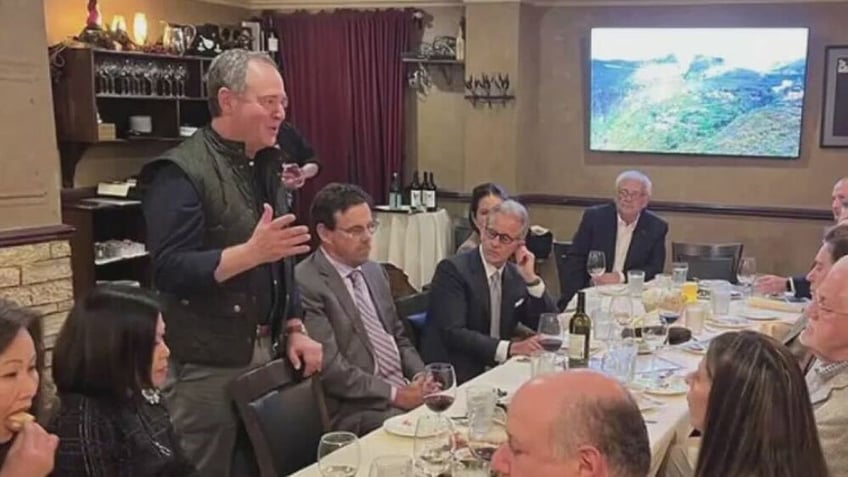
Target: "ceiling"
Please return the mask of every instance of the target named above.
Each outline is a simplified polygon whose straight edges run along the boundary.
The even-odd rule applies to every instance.
[[[204,2],[236,6],[257,10],[270,9],[313,9],[346,7],[371,8],[405,6],[416,7],[451,6],[459,6],[471,3],[525,3],[549,6],[622,6],[645,5],[681,5],[763,3],[773,4],[792,3],[848,3],[848,0],[199,0]]]

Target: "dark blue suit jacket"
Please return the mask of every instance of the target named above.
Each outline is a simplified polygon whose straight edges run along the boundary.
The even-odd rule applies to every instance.
[[[617,210],[615,204],[606,204],[586,209],[564,263],[565,292],[557,304],[563,310],[576,292],[590,285],[590,279],[586,264],[588,253],[592,250],[602,250],[606,257],[606,271],[611,272],[614,265],[617,230]],[[650,211],[643,210],[638,220],[626,258],[624,268],[624,273],[632,269],[645,271],[646,281],[663,271],[666,254],[665,241],[668,230],[668,223]]]

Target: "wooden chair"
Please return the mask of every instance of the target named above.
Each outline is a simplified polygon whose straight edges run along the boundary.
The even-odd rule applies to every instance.
[[[410,284],[407,273],[393,264],[386,262],[380,264],[388,274],[392,296],[395,301],[406,296],[416,294],[417,290]]]
[[[239,377],[230,384],[229,393],[235,402],[238,413],[243,423],[252,448],[261,477],[274,477],[288,475],[315,462],[321,435],[330,430],[330,423],[320,379],[316,376],[306,379],[298,380],[290,364],[282,360],[274,360]]]

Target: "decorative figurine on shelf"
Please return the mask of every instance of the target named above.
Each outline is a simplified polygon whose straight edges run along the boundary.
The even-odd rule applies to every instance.
[[[108,49],[116,49],[113,41],[108,32],[102,28],[102,17],[96,0],[89,0],[87,7],[88,14],[85,27],[75,40],[90,44],[96,47]]]
[[[88,15],[86,23],[86,28],[94,30],[102,30],[102,17],[99,8],[97,0],[89,0],[87,8],[88,10]]]

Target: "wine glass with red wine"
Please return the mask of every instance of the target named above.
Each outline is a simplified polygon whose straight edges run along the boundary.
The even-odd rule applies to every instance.
[[[454,402],[456,395],[456,380],[455,371],[453,365],[448,363],[431,363],[426,365],[424,370],[425,388],[423,400],[425,405],[433,412],[440,414],[448,409]]]
[[[547,352],[555,352],[559,351],[563,343],[562,324],[557,313],[542,313],[540,316],[537,332],[538,331],[541,347]]]

